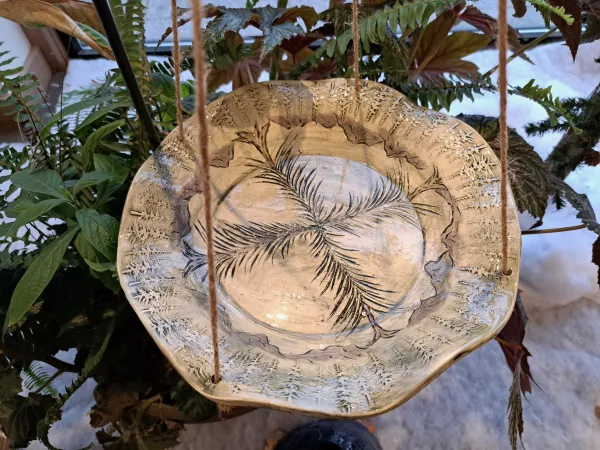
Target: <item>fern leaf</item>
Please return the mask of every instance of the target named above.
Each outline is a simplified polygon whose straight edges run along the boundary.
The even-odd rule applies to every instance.
[[[462,102],[465,97],[475,102],[474,94],[483,95],[484,91],[491,92],[495,92],[495,87],[489,78],[485,79],[479,75],[470,79],[457,77],[457,76],[449,78],[441,77],[435,79],[422,79],[400,83],[395,82],[393,79],[384,81],[388,84],[406,95],[414,102],[422,106],[437,110],[444,108],[449,110],[453,102],[457,100]]]
[[[32,73],[23,73],[24,69],[22,66],[2,69],[15,61],[15,57],[10,57],[8,51],[0,52],[0,98],[3,98],[1,106],[10,108],[3,114],[9,116],[14,116],[19,125],[21,131],[30,143],[36,144],[39,139],[39,131],[43,122],[43,117],[40,117],[45,95],[40,88],[40,83],[36,76]],[[4,43],[0,42],[0,48]]]
[[[34,360],[29,366],[24,368],[22,373],[23,385],[29,391],[35,391],[43,395],[50,395],[54,397],[58,397],[59,393],[53,385],[52,383],[54,376],[49,375],[41,364]]]
[[[526,0],[534,6],[537,11],[541,13],[543,17],[547,24],[549,24],[551,15],[555,14],[562,18],[569,25],[573,25],[574,19],[571,15],[567,14],[564,7],[555,7],[549,4],[544,0]]]
[[[535,80],[531,79],[529,83],[522,87],[517,87],[510,90],[509,93],[527,98],[541,105],[546,111],[549,117],[551,125],[556,125],[559,123],[559,119],[562,118],[569,124],[575,134],[581,134],[582,130],[577,127],[574,122],[574,119],[563,105],[560,99],[554,97],[551,92],[552,86],[549,86],[545,88],[535,85]]]
[[[375,43],[382,44],[386,39],[386,31],[388,27],[394,32],[396,31],[398,26],[403,31],[425,25],[434,14],[438,14],[446,8],[455,6],[458,0],[421,0],[411,1],[406,0],[399,1],[392,7],[379,10],[372,15],[359,21],[360,38],[362,46],[366,52],[369,52],[371,43]],[[346,51],[347,46],[352,36],[352,29],[347,29],[342,35],[338,36],[338,50],[342,52]]]
[[[512,450],[516,450],[517,446],[517,439],[521,439],[522,443],[522,435],[524,430],[523,421],[523,409],[521,395],[521,361],[519,360],[516,365],[513,375],[513,380],[509,391],[508,408],[509,423],[508,428],[509,438]]]

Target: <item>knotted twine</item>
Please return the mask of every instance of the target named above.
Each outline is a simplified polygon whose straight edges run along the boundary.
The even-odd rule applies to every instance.
[[[218,341],[218,318],[216,288],[216,279],[213,225],[212,196],[210,173],[210,164],[208,152],[208,127],[206,117],[205,63],[202,23],[203,9],[201,0],[192,0],[192,9],[196,87],[195,103],[198,121],[199,159],[195,151],[191,152],[196,164],[197,169],[201,169],[202,192],[204,197],[204,207],[206,230],[207,256],[208,286],[213,354],[213,367],[214,373],[212,381],[216,384],[220,381],[220,363]],[[179,41],[176,0],[171,0],[171,10],[173,41],[173,57],[175,77],[178,135],[180,141],[185,142],[180,86],[180,69],[181,59]]]
[[[204,196],[208,267],[208,287],[213,350],[214,384],[221,380],[218,341],[218,317],[216,291],[216,277],[213,235],[212,196],[210,181],[210,167],[208,153],[208,136],[206,112],[205,70],[202,23],[202,0],[192,0],[193,16],[195,73],[196,77],[196,113],[198,118],[200,162],[192,151],[196,164],[203,169],[202,186]],[[507,158],[508,142],[507,113],[507,45],[508,39],[507,0],[499,0],[498,29],[500,114],[499,126],[500,130],[499,138],[501,161],[501,208],[502,272],[508,277],[512,272],[508,265],[508,195]],[[173,45],[178,131],[180,140],[185,142],[180,86],[180,54],[176,0],[171,0],[172,12]],[[354,88],[357,95],[360,89],[359,31],[358,14],[358,0],[352,0],[352,12]]]
[[[507,276],[511,275],[513,271],[509,268],[508,259],[508,185],[507,162],[508,140],[507,115],[507,50],[508,34],[507,11],[507,0],[499,0],[498,25],[498,38],[499,64],[498,81],[500,96],[499,141],[501,165],[501,224],[502,258],[501,263],[502,273]]]

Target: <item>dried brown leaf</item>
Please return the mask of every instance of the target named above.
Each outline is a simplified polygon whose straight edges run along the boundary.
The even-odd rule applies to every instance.
[[[93,4],[79,0],[42,0],[46,3],[52,4],[60,9],[75,21],[81,23],[90,27],[102,34],[104,34],[104,30],[95,8]]]
[[[81,27],[70,17],[66,13],[56,6],[40,0],[0,0],[0,16],[12,21],[28,27],[45,26],[58,30],[79,39],[91,47],[103,56],[109,59],[114,59],[111,50],[98,44],[93,38],[83,31]]]

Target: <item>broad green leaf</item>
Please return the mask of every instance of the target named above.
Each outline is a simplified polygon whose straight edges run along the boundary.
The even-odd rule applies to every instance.
[[[83,189],[89,187],[94,186],[103,182],[111,180],[116,180],[116,175],[108,172],[98,171],[92,171],[84,174],[77,182],[72,193],[76,195]]]
[[[120,161],[115,157],[110,156],[99,153],[94,153],[94,166],[95,170],[112,174],[115,178],[115,182],[122,184],[126,179],[129,173],[129,169],[125,162]]]
[[[97,105],[107,103],[113,100],[114,96],[105,96],[81,101],[68,106],[59,111],[49,120],[40,133],[40,138],[43,140],[51,130],[54,125],[65,117],[79,112]]]
[[[263,58],[285,39],[287,39],[297,34],[304,34],[304,30],[298,25],[287,22],[281,24],[265,26],[261,25],[263,32],[263,37],[261,51],[261,59]]]
[[[94,270],[98,272],[113,271],[117,270],[116,269],[115,263],[109,262],[100,263],[85,259],[86,263]]]
[[[68,247],[79,228],[76,226],[57,238],[50,244],[42,250],[40,254],[36,257],[20,280],[15,289],[12,296],[10,305],[5,319],[4,330],[20,320],[35,302],[50,282],[59,266],[62,259]]]
[[[77,133],[90,124],[116,109],[131,106],[131,101],[127,100],[124,100],[107,105],[100,108],[96,111],[91,114],[80,124],[74,129],[74,132]]]
[[[167,96],[171,98],[175,98],[175,86],[174,82],[173,77],[161,72],[151,73],[151,86],[156,89],[161,91]]]
[[[76,217],[83,233],[88,241],[104,256],[113,263],[116,259],[119,227],[119,223],[114,217],[105,214],[101,214],[97,211],[93,209],[84,209],[76,211]]]
[[[99,255],[95,249],[90,242],[86,239],[84,234],[81,232],[77,234],[77,235],[74,241],[75,246],[77,250],[84,260],[89,261],[87,260],[97,263],[101,262]]]
[[[13,218],[17,217],[24,212],[31,206],[35,203],[26,197],[26,196],[22,194],[16,199],[11,203],[7,207],[4,212],[7,217]]]
[[[55,207],[67,201],[66,199],[48,199],[50,200],[45,200],[35,203],[30,206],[22,213],[18,216],[14,222],[10,223],[10,227],[6,231],[5,236],[11,236],[17,233],[20,228],[26,224],[38,218]]]
[[[250,10],[245,8],[221,8],[221,14],[207,25],[207,34],[212,33],[217,38],[222,38],[227,31],[239,32],[248,22],[254,13]]]
[[[127,122],[123,119],[108,124],[103,126],[92,133],[87,139],[84,145],[84,151],[89,151],[87,152],[93,153],[99,145],[102,140],[103,139],[115,131]]]
[[[108,49],[111,48],[109,43],[106,37],[102,34],[93,28],[87,25],[82,23],[78,23],[82,30],[88,34],[97,44]]]
[[[11,177],[11,182],[16,186],[27,191],[45,194],[61,199],[69,197],[68,191],[64,188],[62,179],[56,171],[47,169],[34,172],[32,173],[29,169],[14,173]]]

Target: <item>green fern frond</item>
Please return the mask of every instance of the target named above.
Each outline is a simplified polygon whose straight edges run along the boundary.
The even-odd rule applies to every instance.
[[[443,77],[427,80],[423,79],[401,83],[394,82],[393,80],[385,82],[409,97],[412,101],[425,107],[429,107],[436,110],[444,109],[449,110],[452,103],[457,100],[462,102],[465,97],[475,102],[474,94],[483,95],[483,91],[494,92],[496,89],[489,78],[484,78],[479,75],[471,79],[456,77],[447,78]]]
[[[386,30],[389,28],[392,32],[396,32],[399,26],[403,32],[418,27],[427,23],[433,14],[438,14],[446,8],[455,6],[458,0],[420,0],[412,1],[404,0],[398,2],[392,7],[387,7],[359,21],[359,29],[361,44],[366,52],[370,52],[370,45],[373,43],[383,43],[386,39]],[[337,37],[339,51],[344,53],[352,37],[352,30],[348,29],[341,35]]]
[[[582,130],[575,125],[573,116],[571,115],[563,105],[559,98],[555,98],[551,92],[552,86],[544,88],[535,85],[535,80],[531,79],[529,83],[522,87],[517,87],[510,90],[509,93],[527,98],[541,105],[546,111],[549,117],[551,126],[554,126],[558,124],[560,118],[563,118],[571,127],[575,134],[581,134]]]
[[[143,5],[142,0],[110,0],[110,6],[122,39],[128,57],[139,85],[146,100],[150,99],[151,95],[150,86],[150,68],[145,49],[145,13],[146,7]],[[125,86],[123,78],[119,77],[116,84],[120,86]],[[129,95],[126,91],[122,95]]]
[[[0,107],[9,108],[4,114],[8,116],[14,116],[19,125],[22,132],[31,143],[38,140],[38,131],[41,127],[42,121],[40,117],[41,113],[41,108],[46,106],[44,105],[45,95],[40,88],[40,83],[36,76],[32,73],[24,73],[24,69],[22,66],[10,68],[4,68],[15,61],[17,57],[9,57],[9,51],[2,51],[0,54],[0,99]]]
[[[404,0],[398,2],[392,7],[387,7],[359,20],[359,31],[361,46],[365,52],[370,53],[372,44],[382,45],[390,40],[390,35],[394,35],[399,26],[403,32],[427,24],[432,14],[438,14],[446,8],[455,6],[459,0],[420,0],[412,1]],[[335,38],[328,41],[315,51],[313,55],[295,67],[290,73],[290,78],[296,78],[306,71],[309,67],[318,65],[319,61],[326,56],[331,58],[337,53],[342,54],[347,50],[353,35],[351,28],[347,29]]]
[[[43,395],[50,395],[54,397],[58,397],[59,393],[53,385],[52,383],[54,376],[48,374],[41,364],[35,361],[23,369],[21,375],[25,389],[29,391],[35,391]]]
[[[569,26],[574,22],[574,18],[571,15],[567,14],[564,7],[556,7],[549,4],[544,0],[527,0],[541,14],[546,22],[546,24],[550,24],[550,15],[555,14],[562,18]]]

